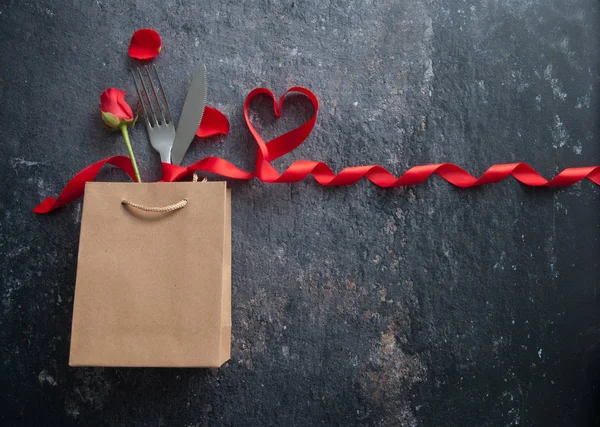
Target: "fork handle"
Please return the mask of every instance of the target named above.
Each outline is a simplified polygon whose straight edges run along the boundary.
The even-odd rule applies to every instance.
[[[159,151],[160,156],[162,164],[163,163],[171,163],[171,152],[170,148],[169,148]]]

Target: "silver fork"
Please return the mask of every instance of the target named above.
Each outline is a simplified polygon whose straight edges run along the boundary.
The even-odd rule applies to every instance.
[[[165,163],[171,163],[171,150],[175,136],[175,127],[173,122],[171,113],[160,78],[155,66],[149,66],[139,67],[133,70],[133,79],[137,94],[144,113],[144,121],[150,140],[152,146],[160,155],[161,161]],[[158,86],[163,102],[162,106],[155,88],[154,81],[158,82]],[[154,73],[154,78],[150,75]],[[152,93],[152,98],[148,94]]]

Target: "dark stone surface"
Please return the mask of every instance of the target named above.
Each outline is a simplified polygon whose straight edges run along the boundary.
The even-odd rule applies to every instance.
[[[1,383],[3,425],[201,426],[316,425],[414,426],[582,426],[597,423],[600,353],[599,264],[600,189],[589,182],[558,190],[533,190],[510,181],[474,190],[459,190],[436,178],[413,189],[381,190],[366,182],[347,188],[321,188],[311,180],[290,186],[233,182],[233,345],[231,362],[219,370],[72,369],[67,366],[81,203],[72,204],[49,216],[35,216],[29,211],[46,196],[55,195],[74,173],[95,160],[126,152],[119,136],[103,129],[96,108],[101,90],[114,85],[133,92],[125,50],[133,30],[150,25],[160,31],[165,45],[158,61],[174,110],[180,111],[188,78],[198,61],[208,63],[210,104],[223,110],[231,120],[231,135],[194,144],[186,162],[208,155],[220,155],[243,167],[252,168],[255,148],[241,116],[244,97],[255,86],[267,86],[279,94],[293,84],[309,86],[320,98],[321,110],[315,130],[304,145],[276,165],[281,169],[295,158],[327,160],[335,170],[354,164],[379,163],[398,174],[416,164],[453,161],[478,175],[493,163],[527,161],[548,177],[568,166],[600,164],[599,3],[590,0],[464,1],[445,0],[357,1],[284,0],[201,2],[163,0],[0,1],[0,164]],[[284,119],[275,123],[266,102],[256,104],[258,126],[270,137],[302,121],[310,112],[306,101],[290,101]],[[144,129],[138,125],[131,137],[146,181],[159,177],[158,155],[151,150]],[[101,180],[123,180],[120,171],[104,171]]]

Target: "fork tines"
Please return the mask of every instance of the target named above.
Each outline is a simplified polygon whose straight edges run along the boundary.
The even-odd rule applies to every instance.
[[[173,123],[171,112],[166,97],[158,71],[154,65],[145,66],[136,68],[132,71],[135,88],[141,105],[143,110],[147,126],[154,127]],[[155,85],[156,81],[161,97],[162,103],[160,102]]]

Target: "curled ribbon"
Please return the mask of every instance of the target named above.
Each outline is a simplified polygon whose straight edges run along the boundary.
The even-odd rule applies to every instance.
[[[208,157],[186,167],[162,163],[162,182],[178,181],[196,172],[208,172],[230,178],[248,180],[255,177],[266,183],[292,183],[301,181],[310,175],[320,184],[326,186],[338,186],[354,184],[364,177],[376,185],[385,188],[420,184],[435,173],[451,184],[463,188],[495,183],[511,176],[523,184],[536,187],[548,187],[569,186],[586,178],[600,186],[600,166],[567,168],[550,180],[547,180],[526,163],[497,164],[492,166],[478,179],[458,166],[450,163],[421,165],[411,168],[398,178],[384,168],[376,165],[354,166],[343,169],[336,175],[326,163],[309,160],[300,160],[293,163],[281,174],[272,166],[271,162],[289,153],[302,144],[311,132],[315,124],[318,110],[318,99],[310,90],[298,86],[290,88],[278,101],[272,92],[265,88],[254,89],[248,95],[244,104],[244,115],[246,123],[258,146],[255,168],[255,172],[244,171],[224,159],[216,157]],[[311,101],[314,111],[312,117],[304,124],[266,143],[250,122],[249,113],[250,102],[257,96],[266,95],[272,98],[276,117],[280,117],[285,96],[293,92],[303,94]],[[107,163],[122,169],[134,180],[133,171],[128,156],[115,156],[90,165],[72,178],[57,198],[47,198],[33,210],[37,213],[47,213],[78,198],[83,194],[85,182],[93,180],[102,167]],[[213,125],[207,122],[206,125],[209,129]],[[221,126],[216,121],[214,127]]]

